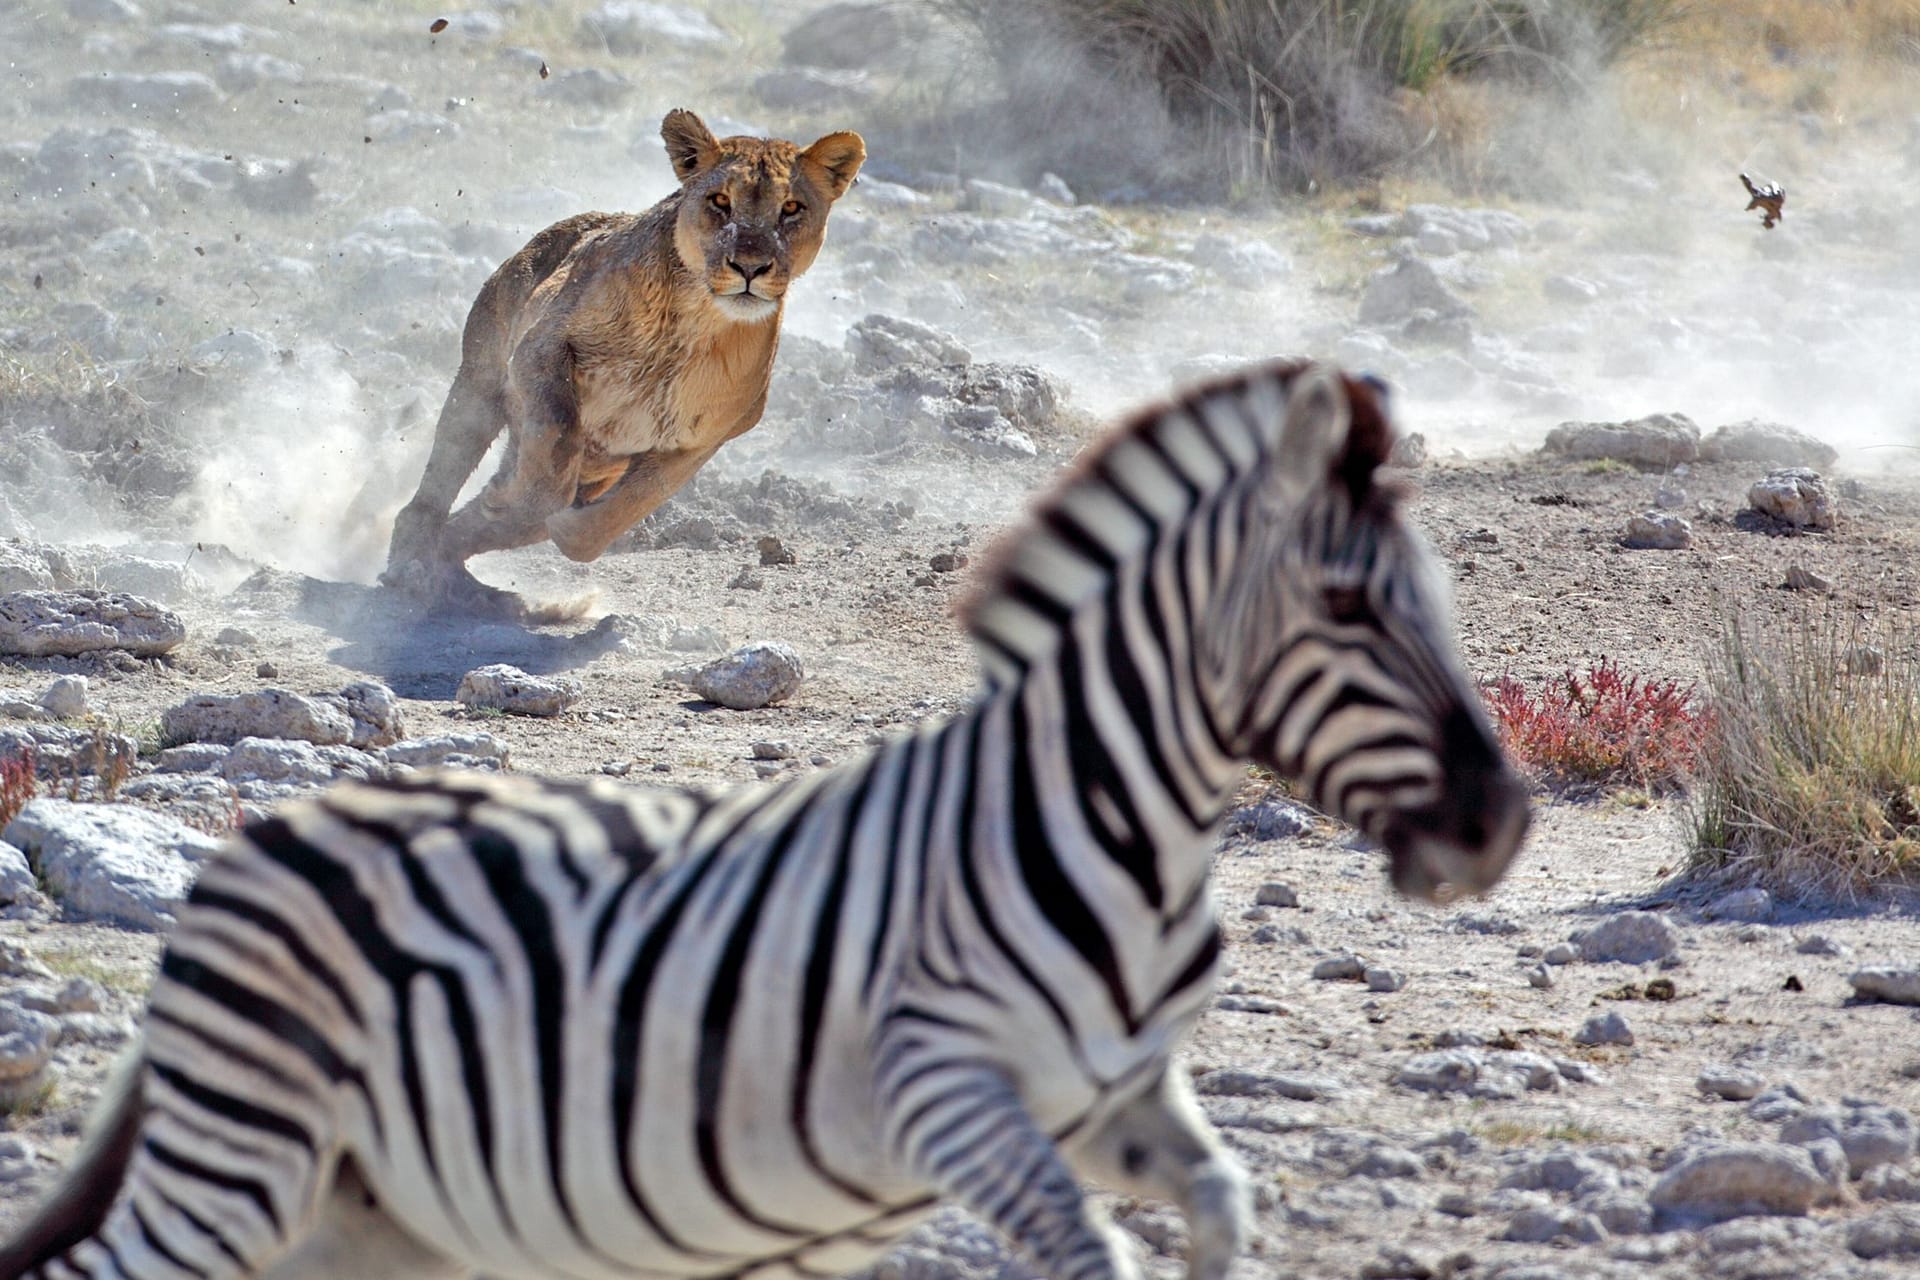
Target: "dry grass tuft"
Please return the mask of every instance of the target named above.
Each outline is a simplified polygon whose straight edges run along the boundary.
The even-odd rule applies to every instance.
[[[1426,97],[1449,82],[1478,77],[1575,86],[1673,20],[1679,0],[921,0],[926,6],[977,31],[995,63],[1010,106],[1030,124],[1085,114],[1090,86],[1109,93],[1131,87],[1156,103],[1185,144],[1183,158],[1206,172],[1228,171],[1233,189],[1296,188],[1376,174],[1439,143],[1480,108]]]
[[[1693,689],[1672,681],[1629,676],[1616,664],[1604,657],[1581,674],[1573,670],[1536,692],[1504,676],[1487,694],[1488,707],[1505,750],[1514,762],[1555,784],[1632,786],[1649,791],[1675,788],[1692,772],[1711,717],[1696,704]]]
[[[1666,136],[1664,127],[1685,121],[1687,166],[1711,169],[1716,186],[1732,181],[1728,157],[1786,181],[1799,197],[1818,196],[1833,164],[1829,154],[1811,145],[1807,127],[1817,120],[1820,138],[1871,144],[1862,162],[1877,166],[1902,159],[1911,146],[1906,131],[1920,59],[1920,0],[1719,0],[1686,5],[1647,53],[1626,70],[1621,101],[1645,129]]]
[[[1757,54],[1784,66],[1815,59],[1840,58],[1920,64],[1920,0],[1723,0],[1713,4],[1688,4],[1673,16],[1672,35],[1675,44],[1710,51],[1742,61]]]
[[[1690,813],[1693,869],[1734,869],[1769,887],[1797,893],[1854,895],[1888,883],[1912,882],[1920,871],[1920,659],[1910,635],[1871,634],[1854,619],[1829,614],[1787,631],[1764,633],[1737,618],[1729,622],[1709,663],[1708,689],[1715,716]]]

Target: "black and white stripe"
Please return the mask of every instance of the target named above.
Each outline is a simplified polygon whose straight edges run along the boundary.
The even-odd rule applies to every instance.
[[[1392,440],[1374,387],[1313,366],[1284,364],[1211,388],[1120,428],[1041,504],[988,575],[970,618],[989,676],[977,708],[829,773],[718,797],[457,773],[338,788],[250,827],[202,874],[153,988],[141,1060],[75,1180],[0,1258],[0,1276],[149,1280],[242,1276],[481,1274],[496,1277],[835,1275],[865,1264],[944,1196],[983,1214],[1057,1280],[1099,1280],[1133,1270],[1082,1197],[1082,1177],[1179,1203],[1189,1217],[1195,1277],[1219,1280],[1244,1237],[1244,1185],[1167,1062],[1207,998],[1221,945],[1206,887],[1211,836],[1249,759],[1302,779],[1315,800],[1380,837],[1402,887],[1428,895],[1491,885],[1519,841],[1525,812],[1454,658],[1429,560],[1374,473]]]

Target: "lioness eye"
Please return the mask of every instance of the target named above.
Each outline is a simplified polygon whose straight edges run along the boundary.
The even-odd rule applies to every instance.
[[[793,199],[789,199],[782,204],[782,211],[783,215],[791,217],[796,215],[805,207],[798,201]]]
[[[730,198],[726,192],[722,191],[714,194],[710,199],[711,204],[717,209],[724,211],[729,209],[731,204]]]

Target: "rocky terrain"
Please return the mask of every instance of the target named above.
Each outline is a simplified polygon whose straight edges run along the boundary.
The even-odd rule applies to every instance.
[[[1860,618],[1908,644],[1920,585],[1920,371],[1904,348],[1920,321],[1920,243],[1899,184],[1920,154],[1901,131],[1876,155],[1801,123],[1787,220],[1769,232],[1740,211],[1732,172],[1699,180],[1659,154],[1563,201],[1454,202],[1427,193],[1374,210],[1312,200],[1257,210],[1159,204],[998,167],[991,156],[890,154],[878,147],[792,302],[767,419],[601,561],[583,567],[541,547],[477,560],[483,578],[543,600],[589,599],[582,623],[536,629],[438,616],[370,585],[422,458],[474,289],[533,229],[583,207],[642,207],[669,189],[658,117],[687,104],[717,127],[805,136],[848,125],[877,138],[920,40],[876,19],[852,55],[817,5],[494,4],[462,12],[236,1],[70,0],[0,13],[12,91],[0,97],[0,753],[0,796],[34,771],[37,795],[0,837],[0,1230],[54,1184],[108,1064],[132,1034],[173,903],[233,823],[330,781],[440,763],[671,784],[758,784],[848,759],[892,730],[967,705],[974,666],[952,616],[974,560],[1035,489],[1123,407],[1257,355],[1307,351],[1378,371],[1396,383],[1415,517],[1454,576],[1464,656],[1476,675],[1538,681],[1606,655],[1633,671],[1691,681],[1726,611],[1777,629],[1818,614]],[[1920,944],[1910,901],[1835,903],[1687,879],[1675,800],[1542,793],[1530,846],[1492,898],[1439,913],[1395,901],[1372,851],[1251,777],[1216,864],[1234,971],[1186,1055],[1208,1111],[1254,1173],[1260,1215],[1242,1277],[1895,1277],[1919,1270]],[[879,1270],[906,1280],[972,1280],[1020,1272],[982,1227],[948,1214]],[[1162,1205],[1115,1204],[1156,1275],[1178,1275],[1182,1225]]]

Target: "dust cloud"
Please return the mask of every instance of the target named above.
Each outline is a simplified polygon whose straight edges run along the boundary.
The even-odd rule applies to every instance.
[[[428,10],[245,1],[70,0],[0,13],[8,91],[0,97],[0,375],[10,436],[0,456],[0,534],[151,544],[220,543],[245,558],[324,577],[367,582],[380,570],[390,520],[417,478],[475,289],[535,229],[583,208],[642,209],[672,189],[655,131],[666,108],[692,106],[717,129],[798,137],[852,126],[869,138],[867,177],[835,213],[826,254],[792,295],[773,411],[713,464],[719,479],[781,469],[866,501],[895,498],[948,518],[999,519],[1084,437],[1033,424],[1034,450],[955,463],[909,429],[913,402],[845,373],[847,329],[874,312],[930,324],[966,344],[976,362],[1039,366],[1081,413],[1103,415],[1238,359],[1306,352],[1376,369],[1398,384],[1404,419],[1440,449],[1479,455],[1533,447],[1555,422],[1681,411],[1707,428],[1748,417],[1789,423],[1843,448],[1842,468],[1873,474],[1920,460],[1920,233],[1905,200],[1920,156],[1909,63],[1863,116],[1817,102],[1789,118],[1722,113],[1736,95],[1626,62],[1580,74],[1581,90],[1474,83],[1444,102],[1400,107],[1401,176],[1273,204],[1248,199],[1231,166],[1210,169],[1153,98],[1040,45],[1028,70],[1051,86],[1041,106],[1009,113],[990,49],[899,4],[853,33],[808,31],[831,7],[744,0],[661,7],[657,26],[614,23],[597,3],[477,6],[430,35]],[[1443,289],[1441,306],[1370,304],[1374,276],[1405,257]],[[124,428],[59,371],[77,364],[152,394]],[[1787,184],[1786,220],[1769,232],[1742,208],[1741,170]]]

